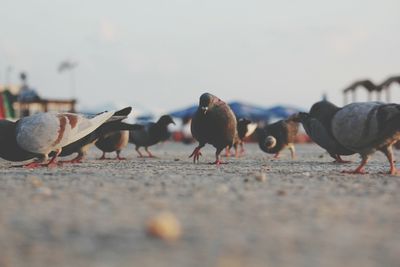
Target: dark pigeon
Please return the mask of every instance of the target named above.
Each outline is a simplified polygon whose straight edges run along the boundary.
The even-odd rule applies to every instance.
[[[361,103],[353,103],[345,106],[335,113],[331,123],[333,136],[342,146],[361,155],[362,160],[360,164],[355,170],[347,173],[364,173],[364,167],[372,154],[378,150],[385,154],[390,164],[390,174],[396,174],[397,170],[394,164],[392,145],[400,140],[400,128],[399,124],[400,118],[400,105],[396,104],[386,104],[378,102],[363,102]]]
[[[302,123],[305,130],[309,137],[317,144],[326,150],[332,158],[334,158],[336,163],[344,163],[349,162],[342,160],[341,155],[351,155],[355,152],[346,148],[339,143],[333,136],[331,123],[333,118],[340,108],[328,101],[321,101],[314,104],[311,108],[309,113],[305,113],[301,112],[298,115],[298,120]]]
[[[128,145],[129,137],[129,131],[117,131],[105,136],[99,138],[95,145],[98,148],[103,152],[103,154],[100,158],[101,160],[106,159],[105,154],[110,152],[114,152],[115,151],[117,155],[116,159],[120,160],[124,160],[126,158],[120,157],[120,153],[122,149],[126,147]]]
[[[117,131],[124,130],[140,129],[143,128],[139,125],[133,124],[128,124],[121,121],[124,119],[131,113],[132,109],[131,107],[127,107],[114,113],[113,117],[108,121],[103,124],[93,132],[75,142],[63,147],[62,151],[59,156],[63,157],[68,156],[74,153],[79,153],[74,159],[66,161],[61,161],[64,163],[80,163],[87,153],[89,149],[99,138],[104,137]]]
[[[170,133],[168,131],[168,125],[172,123],[172,124],[176,124],[169,115],[162,115],[156,123],[152,122],[142,126],[144,128],[137,130],[131,130],[129,134],[129,142],[135,145],[135,148],[140,157],[143,157],[142,153],[139,150],[140,147],[145,147],[145,151],[146,151],[149,157],[154,157],[152,153],[147,148],[151,146],[163,141],[165,141],[170,137]]]
[[[34,153],[26,150],[19,146],[16,139],[16,122],[5,120],[0,120],[0,157],[8,161],[18,162],[30,160],[36,158],[40,158],[42,155]]]
[[[299,123],[295,121],[291,118],[285,120],[281,120],[274,123],[268,125],[263,128],[258,128],[257,131],[258,140],[260,149],[266,153],[275,154],[274,158],[278,158],[280,153],[284,148],[288,147],[291,153],[291,159],[295,158],[295,148],[294,146],[295,138],[298,132]]]
[[[228,105],[217,97],[209,93],[205,93],[200,96],[199,106],[192,120],[191,128],[192,136],[200,143],[189,157],[193,157],[194,162],[198,161],[201,154],[200,150],[206,143],[213,145],[216,149],[216,160],[213,164],[221,164],[220,158],[220,154],[223,149],[227,147],[231,147],[237,135],[237,123],[235,115]]]

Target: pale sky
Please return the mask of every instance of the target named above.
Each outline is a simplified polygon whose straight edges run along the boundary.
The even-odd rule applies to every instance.
[[[196,103],[200,94],[208,91],[227,101],[238,100],[265,106],[277,104],[287,104],[307,108],[325,92],[330,100],[341,105],[342,99],[341,90],[355,79],[370,78],[377,82],[393,74],[400,74],[400,0],[337,0],[333,1],[309,0],[252,1],[216,0],[145,0],[141,1],[57,0],[26,1],[18,0],[0,0],[0,83],[4,83],[6,66],[12,66],[11,81],[17,84],[19,71],[28,72],[29,84],[38,90],[42,97],[66,98],[71,96],[68,73],[57,73],[58,64],[66,58],[80,63],[75,72],[78,99],[82,106],[94,106],[112,102],[121,105],[136,105],[155,110],[169,111]],[[394,101],[400,102],[400,94]]]

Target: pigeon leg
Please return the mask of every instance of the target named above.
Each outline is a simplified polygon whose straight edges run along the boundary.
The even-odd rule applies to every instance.
[[[219,164],[225,164],[225,162],[222,162],[220,159],[220,154],[223,149],[217,149],[216,152],[216,161],[212,163],[209,164],[221,165]]]
[[[238,145],[240,144],[236,144],[234,145],[235,151],[235,158],[239,158],[241,155],[241,153],[239,153]]]
[[[143,157],[142,153],[139,151],[139,147],[137,145],[135,149],[139,155],[138,157]]]
[[[97,159],[100,160],[104,160],[108,158],[105,157],[106,153],[107,152],[103,152],[102,156],[99,158]]]
[[[61,148],[54,151],[56,152],[54,156],[52,157],[48,163],[42,164],[42,166],[47,167],[57,167],[58,165],[56,159],[61,152],[62,150]]]
[[[48,155],[46,154],[39,158],[34,160],[33,162],[19,166],[19,165],[13,167],[21,167],[25,168],[32,169],[40,167],[42,167],[42,163],[48,160]]]
[[[362,160],[359,166],[353,171],[342,171],[342,173],[355,174],[366,174],[365,170],[364,172],[364,167],[368,161],[369,157],[368,155],[362,155]]]
[[[230,148],[228,145],[225,149],[225,153],[226,157],[230,157],[231,153]]]
[[[289,144],[289,147],[288,147],[290,151],[292,160],[296,158],[295,153],[295,148],[294,144]]]
[[[149,158],[156,158],[148,149],[148,147],[145,147],[145,151],[147,152]]]
[[[193,161],[195,164],[197,160],[198,163],[200,156],[202,156],[202,153],[200,151],[203,146],[204,148],[204,144],[199,144],[199,146],[197,146],[189,157],[189,158],[193,157]]]
[[[387,146],[389,147],[386,147],[381,150],[386,156],[390,164],[390,169],[389,174],[394,175],[397,173],[397,170],[394,164],[393,154],[392,147],[392,146]]]
[[[126,160],[126,158],[124,157],[120,157],[120,154],[121,150],[118,150],[116,151],[117,155],[116,159],[121,160]]]
[[[245,151],[243,141],[241,141],[240,144],[241,149],[240,150],[240,155],[243,155]]]
[[[348,163],[352,161],[347,161],[342,159],[340,155],[336,154],[337,155],[334,155],[335,160],[334,163]]]
[[[275,159],[279,159],[280,157],[280,152],[277,152],[274,156],[273,158]]]

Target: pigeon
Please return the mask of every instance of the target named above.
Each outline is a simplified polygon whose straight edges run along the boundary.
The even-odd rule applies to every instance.
[[[288,147],[291,153],[291,158],[294,159],[295,157],[295,149],[294,144],[296,135],[298,131],[299,123],[294,120],[293,117],[291,117],[285,120],[280,120],[274,123],[268,125],[263,128],[256,129],[258,138],[259,146],[261,150],[267,153],[275,154],[273,158],[279,158],[279,154],[284,148]]]
[[[400,104],[387,104],[379,102],[360,102],[349,104],[343,107],[336,112],[331,121],[332,133],[334,138],[344,147],[349,150],[360,154],[362,159],[360,164],[354,171],[343,171],[349,173],[361,174],[365,173],[364,168],[372,154],[378,150],[384,153],[390,164],[390,168],[389,173],[393,175],[397,173],[393,158],[392,145],[400,140],[400,128],[398,124],[400,120]]]
[[[168,131],[168,124],[175,124],[171,116],[167,115],[162,115],[157,122],[151,122],[143,126],[143,128],[138,130],[131,130],[129,133],[129,142],[135,145],[135,148],[140,157],[143,157],[142,153],[139,150],[140,147],[145,147],[145,150],[150,158],[155,156],[148,150],[148,147],[156,144],[160,142],[168,139],[170,135]]]
[[[301,122],[306,132],[311,139],[317,144],[326,150],[332,158],[334,158],[336,163],[346,163],[350,161],[344,161],[341,157],[341,155],[351,155],[355,153],[355,152],[348,149],[341,145],[333,136],[331,123],[333,118],[340,108],[328,101],[324,100],[316,103],[312,106],[309,113],[300,112],[297,116],[298,121]]]
[[[254,133],[254,132],[257,128],[257,124],[253,123],[249,120],[244,118],[240,118],[242,119],[237,120],[237,135],[235,138],[234,145],[233,145],[235,149],[235,157],[239,157],[238,156],[243,154],[245,150],[244,149],[244,139]],[[226,149],[226,156],[229,157],[230,155],[230,150],[228,146]],[[240,151],[238,150],[238,146],[240,146]]]
[[[106,135],[98,139],[98,140],[95,144],[96,147],[102,151],[103,151],[103,155],[99,158],[101,160],[106,159],[105,154],[108,152],[112,152],[116,151],[117,155],[116,159],[121,160],[125,160],[125,158],[119,156],[122,149],[126,147],[128,145],[129,137],[129,131],[125,130],[124,131],[120,131],[114,132],[108,135]]]
[[[12,121],[4,120],[0,120],[0,157],[8,161],[18,162],[21,161],[25,161],[40,157],[40,154],[28,151],[24,149],[17,143],[16,136],[16,127],[17,123]]]
[[[70,160],[66,161],[60,161],[63,163],[80,163],[86,154],[89,149],[98,139],[114,132],[122,130],[126,130],[141,129],[143,126],[132,124],[128,124],[121,121],[127,117],[131,113],[132,107],[128,107],[114,113],[112,117],[107,121],[95,130],[89,134],[82,138],[64,147],[63,147],[62,151],[59,156],[62,157],[68,156],[74,153],[79,153],[76,157]]]
[[[200,144],[195,148],[193,152],[189,157],[193,157],[193,162],[199,161],[199,157],[202,155],[200,151],[207,143],[213,145],[216,149],[216,159],[213,164],[218,165],[222,163],[220,159],[220,154],[223,149],[227,147],[231,147],[237,135],[237,122],[234,113],[228,105],[217,97],[209,93],[205,93],[200,96],[199,106],[192,119],[191,130],[193,136]]]
[[[35,161],[24,166],[32,168],[42,166],[56,166],[56,159],[61,152],[63,147],[82,138],[96,129],[106,121],[111,118],[114,112],[104,112],[92,118],[88,118],[78,114],[66,113],[44,112],[25,117],[15,122],[1,121],[0,126],[0,143],[5,144],[0,149],[0,154],[2,158],[12,161],[22,161],[35,158]],[[48,154],[53,151],[55,152],[50,161],[45,163],[48,159]]]

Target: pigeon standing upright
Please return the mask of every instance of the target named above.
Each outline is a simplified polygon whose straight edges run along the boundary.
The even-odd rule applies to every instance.
[[[348,149],[341,145],[334,137],[332,131],[332,120],[335,114],[341,109],[329,101],[323,100],[325,101],[320,101],[314,104],[313,105],[308,113],[300,112],[297,116],[298,121],[302,123],[305,130],[309,137],[316,143],[327,151],[331,157],[335,159],[335,162],[340,163],[346,163],[349,161],[344,161],[341,157],[341,155],[351,155],[355,153],[355,152]]]
[[[191,129],[192,135],[200,144],[195,148],[193,152],[189,157],[193,157],[194,162],[198,161],[201,154],[200,150],[206,143],[213,145],[216,149],[216,159],[214,164],[221,164],[220,155],[221,151],[228,146],[231,147],[237,134],[237,122],[234,113],[228,105],[217,97],[209,93],[205,93],[200,96],[199,106],[192,120]]]
[[[261,150],[267,153],[275,154],[274,158],[278,158],[280,153],[284,148],[288,147],[291,153],[291,158],[294,159],[295,157],[295,149],[294,144],[296,135],[298,131],[299,123],[295,121],[292,117],[285,120],[281,120],[274,123],[268,125],[261,129],[257,129],[257,134],[258,138],[259,146]]]
[[[145,151],[146,151],[149,157],[154,157],[152,153],[148,149],[148,147],[156,144],[169,138],[168,125],[172,123],[172,124],[176,124],[171,117],[172,116],[166,115],[162,115],[156,123],[152,122],[145,125],[140,125],[144,128],[136,130],[131,130],[129,133],[129,142],[134,144],[136,150],[139,155],[139,157],[143,157],[142,153],[139,150],[140,147],[145,147]]]
[[[362,159],[360,165],[353,171],[345,171],[348,173],[364,173],[364,167],[373,153],[378,150],[385,154],[390,164],[389,174],[396,174],[397,170],[394,164],[392,145],[400,140],[400,128],[399,124],[400,118],[400,105],[396,104],[386,104],[378,102],[361,102],[349,104],[343,107],[336,112],[332,119],[331,124],[333,136],[342,146],[349,150],[360,154]]]
[[[3,121],[0,125],[1,129],[1,143],[8,144],[0,149],[3,158],[15,161],[29,160],[31,156],[35,156],[36,161],[26,165],[25,167],[54,166],[56,158],[61,152],[63,147],[80,139],[93,131],[110,118],[115,112],[104,112],[92,118],[87,118],[79,114],[46,112],[47,113],[38,113],[34,115],[25,117],[16,122],[7,122]],[[45,164],[41,164],[48,160],[48,154],[53,151],[55,152],[50,161]]]
[[[106,159],[105,154],[108,152],[113,152],[115,151],[117,155],[116,159],[120,160],[124,160],[126,158],[120,157],[120,153],[122,149],[126,147],[128,145],[129,137],[129,131],[118,131],[107,135],[103,136],[95,143],[96,147],[100,149],[103,153],[104,154],[100,157],[101,161],[102,159]]]

